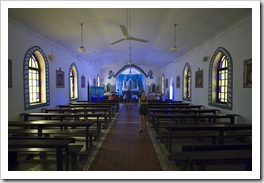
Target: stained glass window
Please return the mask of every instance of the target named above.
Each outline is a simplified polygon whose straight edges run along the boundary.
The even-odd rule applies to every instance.
[[[190,98],[191,96],[191,82],[190,71],[191,70],[187,69],[186,80],[186,98]]]
[[[226,109],[228,109],[232,110],[232,105],[233,107],[232,100],[233,96],[232,95],[232,77],[233,69],[232,58],[230,54],[225,48],[221,47],[219,47],[215,52],[210,62],[209,69],[209,90],[208,101],[209,105]]]
[[[182,84],[183,88],[182,91],[183,99],[186,100],[191,101],[191,81],[192,83],[191,78],[191,69],[189,63],[186,63],[184,67],[183,74],[183,86]]]
[[[34,55],[31,55],[30,59],[29,60],[29,96],[30,104],[37,103],[39,103],[41,98],[40,97],[40,71],[39,64],[37,60]]]
[[[69,100],[77,100],[78,98],[78,73],[77,68],[75,64],[76,63],[72,63],[70,67],[69,68],[69,72],[68,70],[69,76]]]
[[[24,83],[24,104],[25,110],[35,109],[41,107],[47,106],[50,105],[50,98],[49,77],[49,66],[46,56],[45,58],[45,54],[40,47],[36,46],[34,46],[29,49],[25,54],[23,65],[24,79],[23,77]]]
[[[70,95],[71,99],[74,98],[74,94],[75,88],[74,81],[75,77],[74,79],[74,74],[73,69],[71,69],[70,74]]]
[[[161,79],[162,79],[161,83],[162,81],[161,86],[162,84],[162,94],[166,93],[165,92],[165,76],[163,74]]]
[[[228,76],[228,68],[227,61],[225,56],[223,56],[220,61],[219,63],[218,72],[218,78],[217,83],[218,81],[217,88],[217,93],[218,97],[217,98],[219,103],[227,103],[227,96]]]

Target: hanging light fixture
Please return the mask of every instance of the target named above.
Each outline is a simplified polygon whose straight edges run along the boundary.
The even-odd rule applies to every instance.
[[[83,23],[81,23],[81,46],[78,48],[79,52],[85,52],[86,50],[83,45]]]
[[[48,55],[47,56],[50,61],[54,61],[56,57],[53,55],[52,48],[52,43],[51,46],[51,53],[52,54]]]
[[[174,27],[174,45],[171,49],[172,52],[175,52],[179,50],[179,49],[176,45],[176,28],[177,24],[175,24]]]
[[[130,66],[129,76],[132,76],[131,68]]]
[[[129,56],[129,60],[128,65],[131,66],[132,65],[131,56],[131,45],[130,47]]]
[[[129,53],[130,53],[129,57],[129,61],[128,64],[130,67],[129,76],[132,76],[131,67],[132,67],[131,64],[132,66],[131,55],[131,42],[130,44],[130,48],[129,46],[130,50]]]

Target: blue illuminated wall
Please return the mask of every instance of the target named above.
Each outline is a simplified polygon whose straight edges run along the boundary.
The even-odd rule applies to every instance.
[[[91,86],[91,91],[90,89],[91,96],[90,94],[91,98],[91,101],[104,100],[104,87],[101,87]]]
[[[131,77],[133,81],[139,80],[138,81],[138,86],[139,90],[142,88],[144,88],[145,82],[145,78],[142,74],[132,75],[131,76],[129,75],[119,74],[116,80],[117,84],[116,89],[117,92],[119,92],[119,95],[122,95],[123,80],[127,80],[126,81],[130,79]]]

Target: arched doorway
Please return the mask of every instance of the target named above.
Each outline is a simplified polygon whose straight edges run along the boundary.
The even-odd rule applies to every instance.
[[[139,95],[141,89],[146,90],[146,80],[147,74],[139,67],[133,64],[129,65],[127,65],[125,66],[116,73],[114,77],[116,78],[116,92],[121,96],[123,96],[127,91],[129,87],[132,94],[132,98],[134,94],[134,98],[135,97]]]
[[[145,81],[145,76],[137,70],[133,68],[128,68],[119,74],[116,78],[116,92],[119,92],[119,96],[123,96],[127,91],[129,87],[133,95],[138,95],[141,89],[141,88],[145,89],[146,82]],[[130,72],[131,69],[131,74]]]

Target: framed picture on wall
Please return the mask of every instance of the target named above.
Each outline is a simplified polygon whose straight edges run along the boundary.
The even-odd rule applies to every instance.
[[[244,61],[244,65],[243,80],[243,87],[246,88],[252,88],[252,59],[249,59]]]
[[[199,70],[195,72],[195,87],[198,88],[203,88],[203,70]]]
[[[81,88],[85,88],[85,76],[81,76]]]
[[[177,76],[176,79],[176,88],[180,88],[180,76]]]
[[[56,70],[56,88],[64,88],[65,87],[64,82],[64,73],[65,72],[61,71],[61,67],[60,70]]]
[[[12,60],[8,59],[8,88],[12,88]]]

